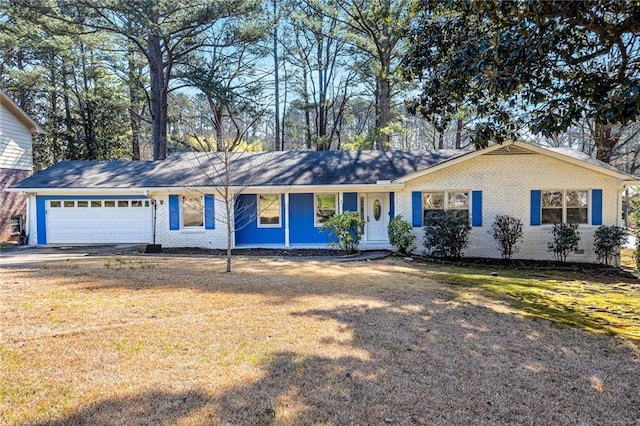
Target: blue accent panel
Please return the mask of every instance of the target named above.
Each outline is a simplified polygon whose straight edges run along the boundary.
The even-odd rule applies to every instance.
[[[389,211],[390,219],[394,218],[395,216],[395,194],[394,192],[390,192],[389,195]]]
[[[36,210],[37,244],[47,244],[46,213],[46,201],[53,200],[133,200],[148,199],[148,197],[143,195],[137,196],[126,195],[118,196],[84,196],[80,195],[74,196],[51,195],[47,196],[36,196]]]
[[[180,212],[179,199],[177,195],[169,195],[169,230],[180,230]]]
[[[290,244],[325,244],[336,241],[335,237],[328,232],[320,232],[319,228],[314,226],[315,217],[314,210],[314,195],[311,193],[305,193],[297,194],[298,193],[289,195],[290,238]]]
[[[418,191],[414,191],[412,194],[412,227],[421,227],[423,224],[423,209],[422,196],[422,192]]]
[[[205,229],[215,229],[215,217],[214,196],[212,195],[204,195],[204,221]]]
[[[263,244],[274,245],[284,245],[285,240],[284,213],[284,195],[281,195],[281,225],[277,227],[258,227],[257,206],[257,194],[241,194],[236,197],[235,204],[235,242],[236,246],[245,245],[259,245]]]
[[[602,225],[602,220],[603,196],[602,189],[592,189],[591,193],[592,203],[592,225]]]
[[[482,227],[482,191],[472,191],[472,226],[477,227]]]
[[[36,205],[37,227],[37,244],[47,244],[46,214],[46,197],[36,196]]]
[[[357,211],[358,209],[358,194],[356,193],[344,193],[343,196],[343,212],[350,211]]]
[[[541,223],[541,190],[531,190],[531,194],[530,217],[530,226],[539,226]]]

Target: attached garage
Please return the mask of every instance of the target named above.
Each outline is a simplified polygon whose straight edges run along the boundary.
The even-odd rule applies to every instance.
[[[38,219],[39,225],[44,224],[46,239],[39,231],[38,244],[91,244],[132,243],[148,243],[152,241],[152,205],[149,199],[133,197],[59,197],[38,197]]]

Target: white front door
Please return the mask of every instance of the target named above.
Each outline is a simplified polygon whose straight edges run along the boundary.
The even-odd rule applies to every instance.
[[[365,217],[366,224],[365,228],[367,241],[388,241],[387,227],[389,219],[389,210],[388,201],[389,195],[385,193],[371,193],[367,195],[367,199]]]

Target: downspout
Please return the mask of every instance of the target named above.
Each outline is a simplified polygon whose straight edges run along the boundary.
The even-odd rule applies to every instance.
[[[156,242],[156,232],[157,212],[157,200],[153,199],[152,201],[153,207],[153,243],[155,246]]]

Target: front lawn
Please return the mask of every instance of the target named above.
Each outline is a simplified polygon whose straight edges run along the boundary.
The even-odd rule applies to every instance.
[[[223,274],[223,259],[191,258],[117,257],[52,263],[0,270],[0,424],[443,424],[533,423],[538,424],[635,423],[640,402],[640,317],[640,289],[637,282],[548,271],[498,271],[498,276],[490,275],[491,270],[408,263],[393,257],[380,262],[333,263],[241,258],[235,261],[233,274]]]

